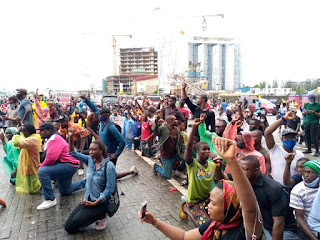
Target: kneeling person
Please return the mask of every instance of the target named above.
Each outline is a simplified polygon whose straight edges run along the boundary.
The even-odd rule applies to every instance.
[[[40,165],[38,172],[39,179],[43,188],[45,201],[37,207],[37,210],[43,210],[54,206],[57,204],[52,187],[51,180],[55,179],[58,186],[59,191],[61,195],[68,195],[74,191],[77,190],[75,185],[72,182],[72,178],[79,166],[79,161],[68,154],[68,144],[58,133],[54,131],[54,126],[50,123],[44,123],[39,127],[41,138],[48,141],[44,144],[44,149],[46,153],[45,159]]]

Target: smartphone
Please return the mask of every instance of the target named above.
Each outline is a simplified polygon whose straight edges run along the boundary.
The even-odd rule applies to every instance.
[[[142,219],[146,218],[145,217],[145,215],[147,207],[147,201],[143,202],[145,203],[142,203],[140,210]]]

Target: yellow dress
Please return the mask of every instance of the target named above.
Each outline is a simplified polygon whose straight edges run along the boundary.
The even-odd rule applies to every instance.
[[[21,149],[19,157],[17,172],[16,177],[16,191],[22,193],[39,193],[41,186],[38,176],[38,168],[40,164],[40,158],[39,153],[41,150],[41,137],[37,134],[33,134],[26,138],[20,135],[15,135],[12,140],[13,146]]]

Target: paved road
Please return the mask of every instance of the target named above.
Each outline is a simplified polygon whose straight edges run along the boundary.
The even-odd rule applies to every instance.
[[[121,206],[115,216],[107,220],[107,227],[104,231],[98,232],[89,228],[76,235],[70,235],[65,232],[64,228],[64,224],[70,213],[79,202],[84,195],[84,191],[81,190],[67,197],[60,197],[56,188],[55,192],[58,203],[56,207],[42,211],[37,211],[36,208],[43,200],[43,194],[37,194],[33,195],[16,193],[14,188],[9,182],[5,174],[1,164],[0,171],[0,197],[6,200],[8,207],[0,210],[0,239],[5,237],[11,239],[81,239],[167,239],[163,234],[150,225],[144,224],[143,226],[137,219],[137,213],[142,202],[148,200],[148,208],[158,217],[163,220],[187,230],[194,228],[191,223],[184,221],[180,221],[179,215],[179,208],[181,201],[181,196],[180,192],[170,192],[172,185],[166,180],[154,175],[146,162],[134,152],[127,150],[120,156],[117,166],[117,172],[128,171],[132,165],[137,166],[140,172],[138,176],[129,176],[117,182],[120,194],[122,192],[125,194],[120,196],[121,200]],[[0,155],[1,160],[3,156],[2,149]],[[80,179],[76,174],[74,180]]]

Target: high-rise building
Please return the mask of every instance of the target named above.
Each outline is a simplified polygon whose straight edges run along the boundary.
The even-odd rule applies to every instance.
[[[123,48],[121,49],[120,50],[120,75],[123,74],[127,74],[129,75],[134,74],[157,75],[158,73],[158,55],[154,48]]]
[[[146,76],[152,76],[157,79],[158,69],[158,53],[152,48],[120,48],[120,74],[107,77],[106,80],[106,89],[109,94],[134,94],[138,91],[136,90],[137,84],[134,82],[141,77]],[[120,89],[124,90],[121,93]]]

